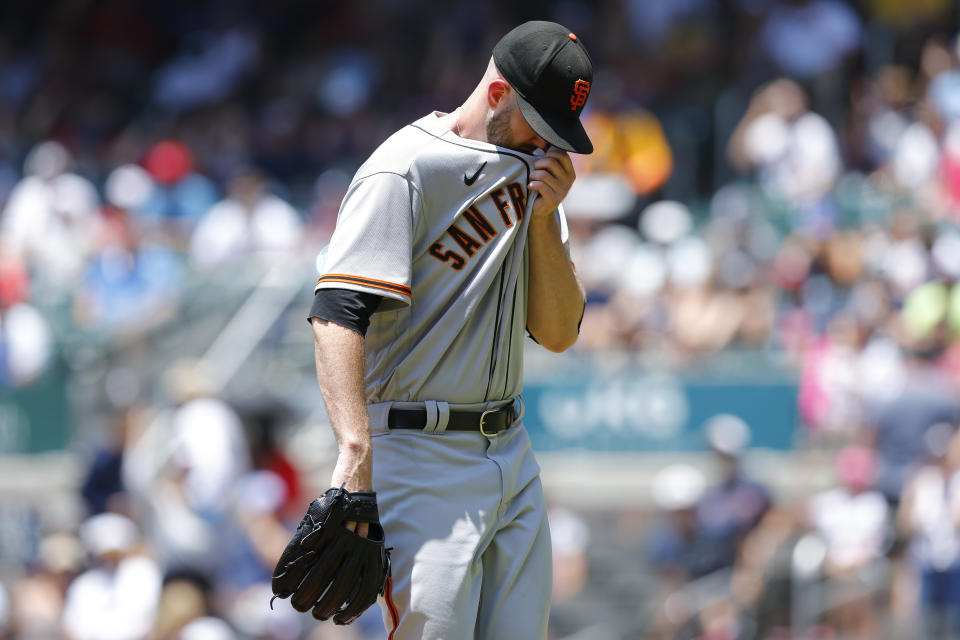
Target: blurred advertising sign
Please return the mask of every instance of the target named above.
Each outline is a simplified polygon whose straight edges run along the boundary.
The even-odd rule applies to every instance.
[[[750,447],[786,450],[792,448],[799,420],[797,405],[797,384],[791,380],[785,380],[701,378],[630,369],[612,375],[586,369],[574,374],[528,380],[524,388],[525,422],[535,450],[581,449],[603,451],[694,451],[708,448],[703,425],[717,414],[730,414],[743,420],[750,429]]]

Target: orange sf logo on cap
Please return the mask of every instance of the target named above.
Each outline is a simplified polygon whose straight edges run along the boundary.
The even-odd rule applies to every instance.
[[[578,79],[575,84],[573,93],[570,98],[571,110],[576,111],[584,105],[589,94],[590,88],[590,82],[580,79]]]

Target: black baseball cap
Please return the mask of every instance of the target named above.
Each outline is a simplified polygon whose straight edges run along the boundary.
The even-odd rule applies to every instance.
[[[515,28],[503,37],[494,47],[493,57],[496,67],[518,95],[519,108],[526,121],[537,134],[552,145],[563,150],[586,154],[593,152],[593,146],[579,119],[590,90],[593,73],[592,62],[584,46],[573,32],[556,23],[545,21],[529,21]]]

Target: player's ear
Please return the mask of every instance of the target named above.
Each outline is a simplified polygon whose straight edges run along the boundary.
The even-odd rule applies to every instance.
[[[509,92],[510,88],[509,84],[503,80],[495,79],[490,82],[487,93],[488,105],[491,110],[495,109],[500,102],[506,97]]]

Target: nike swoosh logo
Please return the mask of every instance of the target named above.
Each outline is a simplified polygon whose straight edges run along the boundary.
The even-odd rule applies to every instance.
[[[464,184],[467,186],[472,186],[475,182],[479,176],[481,172],[487,163],[488,162],[483,162],[472,177],[468,177],[465,173],[464,178]]]

